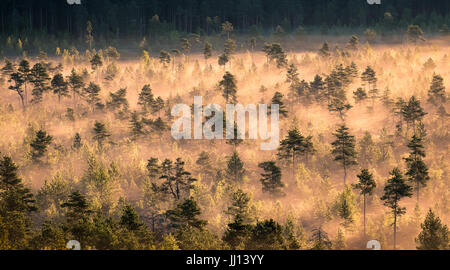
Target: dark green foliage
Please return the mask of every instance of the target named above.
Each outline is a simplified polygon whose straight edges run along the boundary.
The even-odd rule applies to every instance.
[[[318,229],[313,230],[311,241],[313,245],[312,250],[327,250],[331,249],[332,245],[331,241],[330,241],[327,233],[320,228]]]
[[[151,89],[149,84],[145,84],[147,85],[144,85],[140,93],[139,92],[138,105],[142,106],[142,107],[145,112],[149,112],[152,106],[155,101],[154,96]]]
[[[423,117],[427,114],[421,106],[419,100],[417,100],[415,96],[412,96],[407,103],[402,104],[401,110],[400,112],[403,118],[409,127],[412,126],[413,128],[413,133],[416,134],[417,130],[416,131],[417,123],[422,121]]]
[[[189,191],[193,188],[192,184],[197,180],[192,177],[190,172],[186,171],[184,168],[185,162],[181,158],[177,158],[174,167],[172,161],[167,159],[162,162],[161,169],[161,175],[160,177],[163,181],[162,185],[157,189],[171,196],[178,201],[189,196]]]
[[[315,151],[312,141],[312,136],[304,137],[297,128],[293,128],[288,131],[288,135],[280,143],[277,154],[279,158],[288,161],[292,166],[292,174],[294,178],[295,176],[297,161],[297,156],[305,156],[307,162],[308,160],[308,155],[313,155]]]
[[[35,138],[33,140],[30,144],[31,148],[31,156],[34,161],[39,161],[41,157],[43,157],[48,147],[51,143],[52,141],[52,136],[49,135],[45,132],[47,131],[39,130],[36,134]]]
[[[252,228],[251,224],[253,220],[249,212],[249,207],[250,199],[249,195],[245,193],[240,189],[232,194],[232,204],[225,213],[232,217],[232,222],[229,223],[225,232],[222,238],[232,249],[243,248],[243,247],[250,237],[250,235]]]
[[[170,64],[171,60],[171,56],[170,55],[167,51],[163,50],[161,50],[160,53],[159,59],[162,64],[166,67]]]
[[[347,168],[348,168],[357,164],[356,158],[357,154],[355,148],[355,137],[349,134],[348,129],[345,125],[341,125],[333,135],[337,138],[332,144],[333,148],[331,153],[335,156],[334,160],[342,164],[344,171],[344,186],[346,182]]]
[[[74,137],[72,146],[73,146],[74,149],[79,149],[82,145],[82,140],[80,134],[77,132]]]
[[[97,121],[95,121],[93,131],[94,135],[93,139],[98,143],[100,147],[102,147],[104,140],[111,136],[104,123]]]
[[[353,91],[355,102],[358,103],[359,103],[367,99],[368,97],[366,91],[362,88],[358,88],[354,93]]]
[[[331,55],[329,47],[328,42],[324,42],[322,46],[319,50],[319,55],[322,57],[329,57]]]
[[[227,166],[226,172],[226,176],[230,179],[235,183],[242,183],[244,174],[245,174],[245,171],[243,167],[244,165],[236,151],[235,150],[233,154],[228,161]]]
[[[428,92],[428,102],[429,102],[437,107],[438,107],[446,102],[446,98],[445,87],[443,83],[443,79],[442,76],[438,75],[435,74],[433,77],[430,88]]]
[[[49,88],[50,77],[49,76],[46,67],[41,62],[35,64],[31,70],[31,79],[30,81],[33,85],[32,95],[33,95],[32,103],[40,103],[42,100],[42,96]]]
[[[267,44],[267,42],[264,46],[263,52],[265,53],[267,58],[271,61],[275,60],[276,62],[277,68],[279,68],[286,67],[288,63],[287,62],[287,56],[282,47],[281,44],[277,43]]]
[[[121,113],[124,113],[128,111],[129,104],[127,98],[126,99],[127,90],[126,88],[122,88],[117,91],[113,93],[111,91],[109,94],[110,98],[111,99],[107,101],[106,106],[109,109],[113,111],[118,111],[119,109]]]
[[[261,222],[257,222],[256,226],[252,229],[250,238],[246,246],[246,249],[255,250],[277,250],[284,249],[284,245],[283,232],[282,226],[272,219],[268,220],[265,220]]]
[[[367,169],[363,169],[360,174],[357,175],[359,182],[356,184],[352,184],[352,188],[360,190],[360,194],[363,195],[363,205],[364,231],[364,235],[366,235],[366,199],[367,195],[372,195],[373,192],[376,187],[376,183],[373,178],[373,176]]]
[[[89,86],[85,88],[84,89],[85,97],[87,102],[93,107],[100,102],[99,94],[101,90],[100,86],[92,82],[90,82]]]
[[[286,108],[286,106],[283,101],[283,94],[282,94],[279,92],[275,92],[273,97],[271,101],[271,104],[278,104],[279,106],[279,114],[283,117],[287,117],[288,113],[288,111]]]
[[[219,87],[220,86],[222,91],[222,95],[225,99],[226,103],[237,103],[237,96],[236,98],[237,88],[235,76],[228,72],[226,72],[222,79],[219,83]]]
[[[418,246],[417,247],[418,250],[449,250],[450,248],[449,231],[447,225],[441,223],[441,221],[439,217],[435,215],[433,211],[430,209],[424,221],[421,225],[422,230],[418,236],[415,240]]]
[[[199,219],[200,214],[201,216],[201,211],[196,202],[193,198],[183,200],[185,202],[179,203],[174,209],[166,211],[166,215],[171,222],[172,226],[176,228],[190,226],[199,229],[203,229],[207,222],[207,221]]]
[[[409,41],[415,43],[420,40],[422,41],[426,41],[425,40],[423,36],[424,34],[420,26],[416,25],[409,25],[406,33]]]
[[[51,85],[53,89],[53,93],[57,95],[58,97],[58,102],[60,102],[62,96],[69,96],[68,91],[68,84],[64,79],[63,75],[61,73],[57,73],[53,78],[51,82]]]
[[[384,193],[380,200],[384,200],[384,205],[392,209],[394,216],[394,250],[396,247],[396,243],[397,221],[397,217],[402,215],[406,213],[406,208],[400,206],[399,203],[402,198],[407,197],[411,197],[412,195],[411,190],[412,192],[412,187],[407,184],[401,172],[398,168],[394,168],[390,173],[391,177],[388,180],[384,188]]]
[[[30,213],[37,210],[34,197],[30,190],[23,185],[22,180],[17,174],[18,167],[9,156],[3,156],[0,162],[0,235],[4,235],[0,241],[8,249],[25,249],[31,233],[31,222]]]
[[[90,62],[92,70],[96,70],[102,66],[103,64],[103,60],[99,54],[97,53],[95,53],[91,59]]]
[[[213,50],[211,43],[207,41],[205,41],[203,50],[203,54],[206,62],[212,55],[212,48]]]
[[[268,192],[271,196],[276,197],[284,196],[286,194],[281,190],[285,185],[281,181],[282,174],[280,168],[276,165],[274,161],[269,161],[258,164],[258,166],[264,170],[264,173],[261,173],[262,178],[260,180],[262,184],[262,188],[263,192]]]
[[[421,136],[413,135],[412,140],[408,143],[408,147],[411,151],[409,156],[405,159],[407,166],[407,170],[406,175],[408,179],[416,188],[417,202],[419,202],[420,187],[426,187],[427,183],[430,179],[428,172],[428,167],[424,162],[422,158],[426,157],[425,156],[424,148],[423,144],[423,140]]]
[[[141,135],[145,134],[144,126],[141,119],[139,119],[139,114],[135,111],[131,114],[130,125],[130,130],[133,137],[134,138],[136,138]]]

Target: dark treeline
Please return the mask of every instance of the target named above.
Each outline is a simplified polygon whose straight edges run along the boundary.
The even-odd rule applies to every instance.
[[[35,33],[62,34],[74,37],[82,37],[88,19],[96,26],[96,34],[108,38],[121,37],[142,37],[151,33],[155,27],[155,14],[159,19],[158,23],[164,24],[163,30],[171,30],[210,34],[220,30],[220,24],[229,20],[238,31],[250,31],[258,29],[273,29],[280,25],[287,31],[296,29],[299,25],[306,26],[338,26],[357,27],[374,26],[383,22],[385,12],[392,14],[395,25],[402,27],[411,23],[418,24],[423,27],[433,25],[437,27],[449,22],[450,2],[445,0],[426,1],[422,0],[406,0],[382,1],[382,5],[370,5],[364,0],[281,0],[277,1],[265,0],[224,0],[218,1],[196,0],[133,0],[129,1],[113,0],[82,0],[82,5],[69,5],[65,0],[1,0],[0,5],[0,30],[3,35],[8,35],[22,33]]]

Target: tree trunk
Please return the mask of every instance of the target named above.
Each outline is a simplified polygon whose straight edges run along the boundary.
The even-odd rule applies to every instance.
[[[364,207],[363,205],[364,211],[363,209],[364,213],[363,215],[364,217],[364,236],[366,236],[366,194],[364,194],[363,199],[363,203]]]
[[[394,244],[393,249],[396,250],[396,231],[397,227],[396,229],[397,214],[396,207],[394,210]]]

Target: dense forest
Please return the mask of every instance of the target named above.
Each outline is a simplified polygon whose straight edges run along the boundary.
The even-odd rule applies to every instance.
[[[0,131],[0,249],[67,249],[69,240],[77,240],[83,249],[122,249],[175,250],[179,249],[326,250],[365,249],[369,240],[377,240],[383,249],[406,249],[437,250],[450,249],[448,225],[450,220],[450,107],[449,100],[450,56],[449,3],[445,1],[382,1],[383,5],[369,5],[364,1],[111,1],[82,1],[82,5],[68,5],[63,1],[1,1]],[[175,104],[187,104],[190,111],[207,109],[192,102],[200,95],[204,104],[277,104],[279,108],[279,144],[273,151],[259,150],[264,138],[248,139],[251,127],[239,131],[237,123],[232,123],[233,134],[244,133],[244,138],[188,140],[174,138],[170,128],[178,118],[172,111]],[[212,116],[200,115],[201,124],[209,122]],[[222,133],[216,122],[213,130]]]

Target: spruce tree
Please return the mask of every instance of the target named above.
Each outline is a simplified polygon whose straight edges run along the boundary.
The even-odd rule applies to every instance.
[[[249,195],[240,189],[239,189],[231,195],[231,204],[225,213],[232,217],[232,221],[228,223],[227,228],[222,238],[222,240],[228,244],[232,249],[243,248],[243,246],[247,241],[249,239],[252,227],[251,224],[254,221],[250,214],[250,201],[251,199]]]
[[[235,76],[228,72],[226,72],[222,79],[219,83],[219,85],[222,91],[222,96],[224,97],[227,104],[230,102],[235,103],[233,104],[237,103],[237,96],[236,98],[237,88]]]
[[[274,161],[268,161],[266,162],[259,163],[258,167],[262,168],[264,171],[264,173],[261,173],[262,178],[260,180],[262,184],[262,188],[263,192],[269,193],[272,197],[277,197],[286,196],[282,189],[285,185],[281,181],[282,174],[280,168],[276,165]]]
[[[171,222],[171,225],[176,228],[190,227],[202,230],[208,222],[199,218],[201,211],[193,197],[186,199],[182,202],[178,203],[175,208],[167,211],[166,215]]]
[[[58,101],[60,104],[61,97],[64,96],[69,96],[68,91],[68,84],[64,79],[63,75],[61,73],[57,73],[53,78],[51,82],[51,85],[53,89],[53,93],[57,95],[58,97]]]
[[[104,123],[97,121],[95,121],[93,131],[94,135],[93,139],[97,142],[100,148],[103,146],[103,142],[109,137],[111,136]]]
[[[27,249],[27,242],[31,235],[31,219],[30,214],[37,210],[34,197],[30,189],[26,188],[23,183],[21,178],[17,174],[18,167],[9,156],[3,156],[0,160],[0,235],[6,235],[0,239],[0,244],[11,249]]]
[[[89,86],[84,89],[85,97],[87,102],[91,105],[92,109],[94,109],[96,105],[100,102],[99,94],[101,90],[100,86],[92,82],[90,82]]]
[[[412,197],[412,187],[407,184],[401,172],[398,168],[394,168],[390,173],[391,177],[387,181],[387,182],[384,188],[384,193],[380,200],[384,200],[384,205],[392,209],[392,213],[394,214],[394,242],[393,247],[395,251],[396,248],[397,221],[398,217],[406,213],[406,208],[399,205],[400,200],[405,197]]]
[[[432,104],[437,107],[438,107],[446,102],[446,96],[445,87],[443,83],[443,80],[442,76],[434,74],[433,77],[430,87],[428,91],[428,102]]]
[[[352,184],[352,187],[356,189],[360,190],[360,194],[363,195],[363,214],[364,224],[363,222],[364,230],[364,236],[366,236],[366,200],[368,195],[372,195],[374,190],[376,187],[376,183],[373,178],[373,176],[367,169],[363,169],[360,174],[357,175],[359,182],[356,184]]]
[[[71,88],[72,92],[72,98],[74,99],[74,103],[76,100],[76,96],[81,96],[82,94],[82,89],[84,88],[85,84],[85,83],[82,76],[73,69],[72,68],[71,74],[68,76],[67,81],[69,87]]]
[[[31,148],[31,156],[34,161],[39,161],[41,157],[43,157],[46,152],[48,147],[51,143],[53,138],[49,135],[43,130],[39,130],[36,134],[34,139],[32,140],[30,144]]]
[[[32,83],[34,88],[33,88],[32,92],[33,98],[31,101],[33,103],[40,103],[42,100],[43,93],[47,91],[49,88],[50,77],[48,75],[46,67],[41,63],[36,63],[31,70],[31,78],[30,82]]]
[[[207,64],[207,60],[212,56],[212,46],[210,42],[206,41],[205,41],[203,50],[203,54],[205,61],[206,65]]]
[[[418,250],[450,250],[450,234],[447,225],[441,223],[441,221],[439,217],[435,215],[433,211],[430,209],[424,221],[421,225],[422,230],[418,236],[415,240]]]
[[[407,166],[407,170],[406,175],[409,181],[414,185],[416,189],[417,203],[419,203],[420,193],[420,187],[426,187],[427,183],[430,179],[428,172],[428,166],[424,163],[423,159],[425,155],[422,136],[414,135],[408,145],[409,150],[410,148],[410,155],[405,159]]]
[[[334,160],[340,162],[344,169],[344,186],[346,183],[347,169],[352,166],[357,165],[356,156],[357,154],[355,148],[355,137],[349,134],[348,129],[345,125],[341,125],[333,135],[337,138],[332,144],[333,148],[331,153],[335,156]]]
[[[244,165],[236,151],[234,151],[233,155],[228,159],[227,165],[226,174],[228,178],[232,179],[233,182],[237,184],[242,183],[245,172]]]
[[[279,106],[279,114],[283,117],[287,117],[288,115],[288,111],[286,108],[286,106],[283,101],[283,93],[282,95],[279,91],[275,92],[273,97],[271,101],[271,104],[278,104]]]
[[[145,84],[147,85],[144,85],[140,93],[139,94],[138,101],[138,105],[140,105],[145,113],[151,112],[150,111],[151,107],[155,101],[154,94],[153,96],[152,90],[149,84]]]

